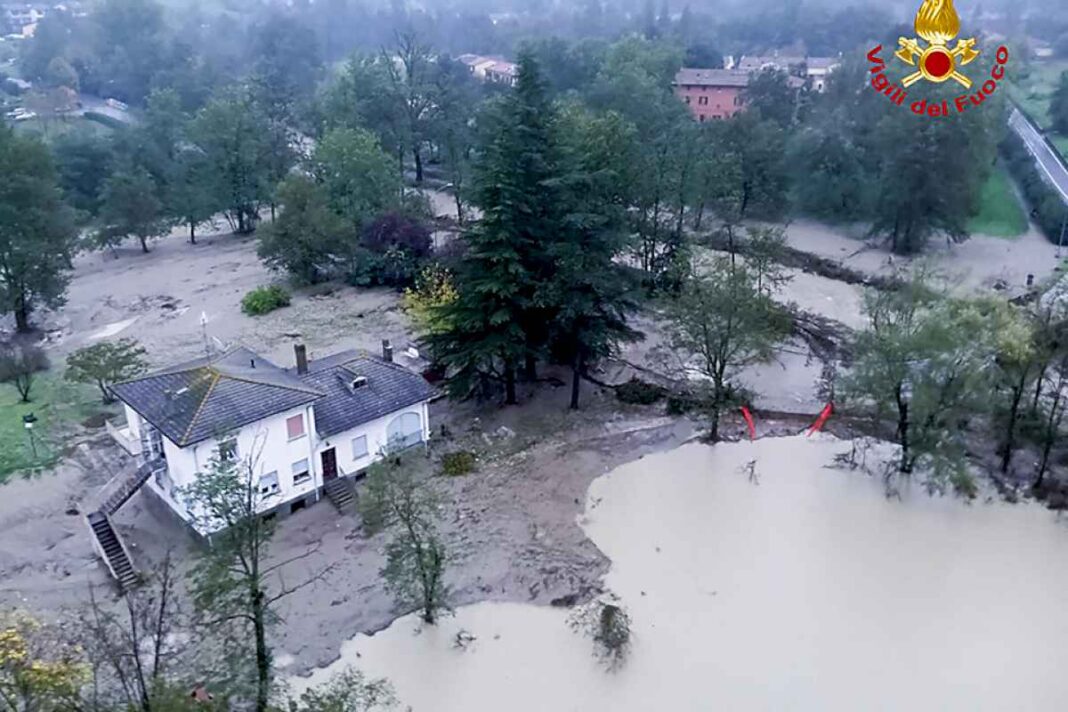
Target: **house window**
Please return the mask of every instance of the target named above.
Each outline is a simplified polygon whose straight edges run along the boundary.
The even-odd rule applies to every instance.
[[[220,442],[218,446],[218,458],[220,462],[225,463],[235,462],[238,458],[237,441],[233,438]]]
[[[358,460],[368,455],[367,438],[365,434],[352,440],[353,459]]]
[[[686,105],[692,104],[691,103],[691,97],[689,96],[684,97]]]
[[[395,418],[387,425],[387,440],[390,452],[395,452],[399,451],[423,441],[423,431],[420,413],[408,412]]]
[[[708,97],[706,96],[702,96],[698,98],[698,104],[701,105],[707,105],[708,103]]]
[[[293,480],[294,486],[309,481],[311,477],[309,466],[309,460],[305,458],[293,463],[292,468]]]
[[[702,114],[700,115],[699,116],[699,120],[702,124],[705,120],[706,116]]]
[[[303,437],[305,434],[304,417],[302,413],[286,419],[288,439],[293,440]]]
[[[276,494],[280,491],[279,480],[277,470],[260,476],[258,484],[259,492],[260,496],[268,496]]]

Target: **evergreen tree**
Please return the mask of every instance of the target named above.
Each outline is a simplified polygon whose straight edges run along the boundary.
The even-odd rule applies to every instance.
[[[617,113],[597,116],[579,106],[562,113],[559,126],[565,157],[561,199],[566,211],[562,228],[548,248],[558,267],[553,279],[542,290],[540,302],[553,310],[553,354],[572,366],[571,409],[578,408],[581,377],[594,362],[617,352],[620,342],[639,338],[640,334],[628,326],[627,319],[638,307],[632,296],[635,286],[621,267],[612,261],[625,247],[626,206],[627,187],[624,178],[616,169],[617,141],[629,141],[627,122]]]
[[[458,276],[458,298],[447,307],[453,331],[431,337],[437,354],[449,372],[453,392],[468,393],[478,382],[485,386],[490,378],[504,380],[507,404],[516,403],[516,372],[522,364],[530,376],[537,356],[548,338],[548,312],[537,304],[538,283],[544,283],[554,270],[552,256],[545,248],[554,237],[560,224],[555,177],[557,158],[551,130],[553,114],[536,62],[526,53],[520,59],[517,87],[486,115],[487,128],[475,168],[473,196],[485,215],[480,223],[467,234],[468,252]]]

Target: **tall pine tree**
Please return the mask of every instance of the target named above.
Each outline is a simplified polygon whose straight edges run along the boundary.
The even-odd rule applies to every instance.
[[[454,330],[430,338],[437,357],[447,370],[452,390],[465,395],[492,379],[504,381],[507,404],[516,403],[516,377],[520,366],[531,376],[538,355],[548,339],[548,312],[538,304],[538,285],[550,277],[553,271],[552,256],[546,248],[559,226],[555,175],[557,160],[552,134],[553,113],[538,66],[530,55],[520,56],[517,86],[486,117],[486,130],[481,141],[480,160],[475,164],[473,198],[483,212],[483,220],[466,235],[468,250],[458,277],[458,297],[447,308]]]

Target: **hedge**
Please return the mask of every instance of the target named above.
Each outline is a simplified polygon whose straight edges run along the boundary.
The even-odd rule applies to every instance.
[[[111,116],[93,111],[85,111],[83,115],[85,119],[94,121],[112,129],[121,129],[127,127],[126,123]]]
[[[276,285],[255,288],[247,293],[242,300],[241,304],[243,313],[254,316],[262,315],[283,307],[290,306],[290,294],[283,288]]]
[[[1062,227],[1068,214],[1068,207],[1064,203],[1058,191],[1050,185],[1040,171],[1035,159],[1027,148],[1022,138],[1014,131],[1010,129],[1001,143],[999,149],[1009,170],[1019,185],[1030,208],[1031,215],[1050,242],[1055,244],[1060,240]]]

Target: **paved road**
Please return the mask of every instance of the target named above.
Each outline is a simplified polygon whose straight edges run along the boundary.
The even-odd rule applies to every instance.
[[[1064,200],[1068,204],[1068,171],[1052,148],[1044,140],[1041,134],[1018,110],[1014,108],[1010,116],[1009,123],[1015,132],[1021,137],[1036,160],[1038,165],[1050,182],[1059,192]]]

